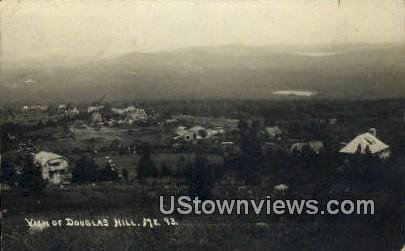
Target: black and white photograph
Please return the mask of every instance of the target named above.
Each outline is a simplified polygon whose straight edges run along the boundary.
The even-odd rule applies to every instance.
[[[1,251],[137,251],[142,250],[217,251],[405,251],[405,0],[0,0],[0,205]]]

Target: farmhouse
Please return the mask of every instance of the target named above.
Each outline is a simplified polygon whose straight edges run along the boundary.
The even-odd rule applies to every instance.
[[[187,130],[183,127],[178,127],[175,131],[175,135],[177,135],[173,138],[176,140],[178,140],[191,141],[195,139],[195,135],[193,131]]]
[[[354,154],[358,153],[363,154],[371,154],[380,158],[383,159],[389,158],[391,153],[390,147],[376,137],[376,130],[373,128],[366,133],[361,134],[356,137],[339,151],[340,153],[347,154]]]
[[[282,133],[281,129],[277,126],[272,126],[274,127],[266,127],[265,130],[268,136],[270,141],[277,141],[281,139]]]
[[[223,135],[225,134],[225,130],[221,127],[216,127],[213,129],[207,129],[207,135],[210,137],[220,137],[218,136]]]
[[[57,108],[58,111],[60,112],[64,112],[67,108],[66,104],[59,104]]]
[[[210,137],[209,133],[206,128],[205,128],[201,126],[194,126],[189,129],[189,132],[190,130],[193,134],[194,133],[196,139],[202,139]]]
[[[42,151],[34,155],[34,164],[40,168],[42,178],[52,184],[58,185],[59,184],[69,183],[72,176],[69,167],[69,163],[67,159],[57,154],[49,152]]]

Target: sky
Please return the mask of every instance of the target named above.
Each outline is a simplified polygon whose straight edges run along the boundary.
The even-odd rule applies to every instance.
[[[51,0],[47,1],[9,0],[0,2],[1,20],[1,61],[6,62],[15,62],[56,57],[99,57],[103,58],[114,57],[133,52],[152,52],[177,49],[187,47],[211,47],[229,45],[254,46],[305,45],[341,45],[357,43],[405,43],[405,0],[341,0],[340,7],[337,0],[271,0],[263,1],[255,0],[233,1],[217,0],[191,1],[171,0],[160,1],[120,0]]]

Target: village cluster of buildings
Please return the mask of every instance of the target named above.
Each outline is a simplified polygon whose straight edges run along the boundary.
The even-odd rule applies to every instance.
[[[64,104],[59,104],[57,108],[58,114],[61,114],[67,117],[74,117],[80,114],[80,112],[78,108],[77,107],[69,108]]]
[[[71,116],[75,116],[80,114],[80,112],[78,108],[76,107],[68,107],[68,105],[64,104],[59,104],[56,109],[57,113],[61,115]],[[22,105],[21,111],[25,113],[45,112],[46,112],[50,110],[48,106],[42,105],[24,105],[23,107]]]
[[[87,107],[87,115],[90,117],[91,123],[94,126],[123,124],[130,125],[140,122],[145,123],[155,116],[152,114],[148,114],[145,109],[134,107],[136,106],[129,106],[125,108],[119,108],[113,107],[107,111],[104,105],[92,105]],[[80,114],[80,110],[76,107],[70,107],[65,104],[59,104],[56,108],[56,114],[62,117],[74,118]],[[50,112],[49,106],[37,105],[25,105],[20,109],[24,113],[41,113]],[[106,119],[106,113],[109,113],[111,118]]]
[[[40,168],[42,177],[46,181],[51,184],[57,185],[70,183],[71,177],[72,177],[70,164],[67,158],[52,152],[40,151],[34,155],[34,163]],[[339,150],[339,153],[351,155],[358,154],[370,154],[385,160],[391,156],[390,147],[379,139],[377,138],[375,129],[370,129],[370,131],[359,135]],[[176,132],[177,136],[186,141],[191,141],[213,137],[216,135],[224,133],[223,129],[219,128],[213,129],[209,129],[199,126],[195,126],[187,129],[183,127],[176,128]],[[309,141],[311,142],[296,143],[291,146],[290,152],[298,152],[302,151],[304,147],[307,147],[315,153],[320,154],[324,149],[324,144],[319,141]],[[282,132],[273,128],[269,130],[270,132],[269,137],[275,137]],[[108,157],[106,161],[110,164],[112,163],[111,157]]]
[[[183,126],[180,126],[175,129],[174,134],[175,134],[174,139],[175,140],[187,142],[196,142],[200,140],[211,139],[225,134],[225,130],[221,127],[210,128],[206,128],[201,126],[195,126],[188,128],[187,128]]]
[[[91,125],[96,126],[122,124],[131,125],[140,122],[147,122],[153,115],[148,114],[144,109],[133,106],[129,106],[124,108],[118,108],[114,107],[107,110],[103,105],[87,106],[87,114],[91,120]],[[169,126],[173,126],[173,141],[180,143],[190,143],[195,144],[202,141],[208,141],[213,140],[225,145],[234,145],[234,142],[226,137],[228,133],[229,128],[220,126],[207,126],[195,125],[187,127],[185,126],[178,126],[179,120],[175,118],[164,120],[165,125]],[[42,178],[49,183],[57,185],[69,183],[72,177],[71,166],[68,159],[58,154],[44,151],[33,154],[34,164],[40,167]],[[363,133],[353,138],[350,142],[342,144],[339,150],[340,154],[352,155],[357,154],[369,154],[377,157],[381,159],[385,159],[389,158],[391,154],[390,147],[378,138],[376,129],[372,128],[367,132]],[[288,151],[291,153],[301,153],[309,150],[316,154],[321,154],[325,149],[325,144],[321,141],[298,141],[296,142],[288,142]],[[270,126],[263,129],[266,138],[267,145],[271,147],[281,145],[285,137],[283,130],[277,126]],[[57,106],[57,112],[66,116],[72,117],[80,114],[79,109],[62,104]],[[47,110],[48,106],[23,106],[22,110],[26,112],[39,111],[43,112]],[[331,119],[330,123],[334,125],[337,121]],[[108,119],[103,118],[108,114]],[[110,157],[107,161],[111,162]]]
[[[123,118],[126,123],[131,125],[137,122],[146,122],[149,118],[149,117],[145,110],[141,108],[137,108],[134,106],[130,106],[128,107],[123,109],[117,108],[111,108],[112,113],[113,113]]]
[[[21,110],[23,112],[46,112],[48,110],[48,106],[38,105],[24,105]]]
[[[109,112],[112,116],[108,119],[103,118],[103,113],[105,113],[105,107],[101,105],[97,106],[90,106],[87,108],[87,112],[91,117],[91,121],[92,125],[98,125],[98,126],[106,124],[111,125],[118,125],[122,124],[131,125],[138,123],[145,123],[150,120],[152,116],[148,114],[144,109],[133,106],[129,106],[125,108],[111,108]]]

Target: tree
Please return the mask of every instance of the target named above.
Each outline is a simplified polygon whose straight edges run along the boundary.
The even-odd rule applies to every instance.
[[[162,177],[166,177],[171,175],[172,174],[171,169],[167,164],[163,163],[161,166],[160,175]]]
[[[124,167],[121,171],[121,176],[124,181],[127,181],[128,179],[129,174],[127,169],[125,168]]]
[[[198,135],[203,138],[206,138],[208,135],[207,131],[204,129],[202,129],[198,131]]]
[[[2,154],[1,158],[1,162],[0,164],[1,168],[0,173],[0,180],[3,181],[10,183],[13,183],[15,176],[16,178],[15,167],[16,169],[15,164],[14,162],[8,154]]]
[[[143,154],[139,161],[138,168],[138,176],[140,179],[144,179],[150,177],[156,177],[157,175],[157,170],[155,165],[151,158],[150,153],[150,148],[149,144],[144,144],[141,150]]]
[[[98,176],[99,176],[98,179],[102,181],[115,181],[119,180],[119,175],[117,171],[113,167],[108,165],[100,172]]]
[[[110,160],[106,161],[105,168],[100,172],[99,176],[99,180],[104,181],[116,181],[120,179],[120,176],[116,168],[116,165],[109,159]]]
[[[261,162],[263,158],[261,141],[259,137],[260,129],[260,123],[257,121],[250,123],[244,120],[240,120],[239,125],[239,134],[241,154],[238,162],[239,172],[242,178],[243,178],[247,181],[255,182],[253,177],[257,173],[253,171],[259,169]]]
[[[28,155],[21,157],[19,165],[21,166],[22,170],[21,179],[20,177],[19,184],[21,188],[23,188],[25,193],[38,193],[42,191],[45,186],[45,183],[41,175],[40,169],[33,164],[33,161],[31,156],[29,155]]]
[[[96,181],[98,177],[97,176],[98,167],[96,163],[95,163],[93,159],[87,156],[81,156],[78,161],[75,162],[75,166],[73,170],[72,171],[73,176],[72,181],[75,182],[91,182]]]
[[[3,124],[2,124],[0,128],[0,133],[1,151],[4,152],[14,147],[17,141],[15,140],[17,139],[22,135],[25,130],[25,128],[20,124],[11,122],[7,122]]]
[[[242,153],[250,161],[254,164],[260,160],[262,156],[261,147],[261,143],[259,137],[260,130],[260,126],[258,122],[256,121],[252,122],[251,125],[249,125],[241,120],[239,127],[240,133],[240,145]]]
[[[215,180],[215,176],[212,170],[209,166],[208,161],[201,153],[197,153],[195,157],[193,162],[186,167],[184,175],[185,180],[188,185],[189,189],[189,194],[194,197],[197,196],[202,199],[205,199],[210,196],[211,192],[211,188]]]

